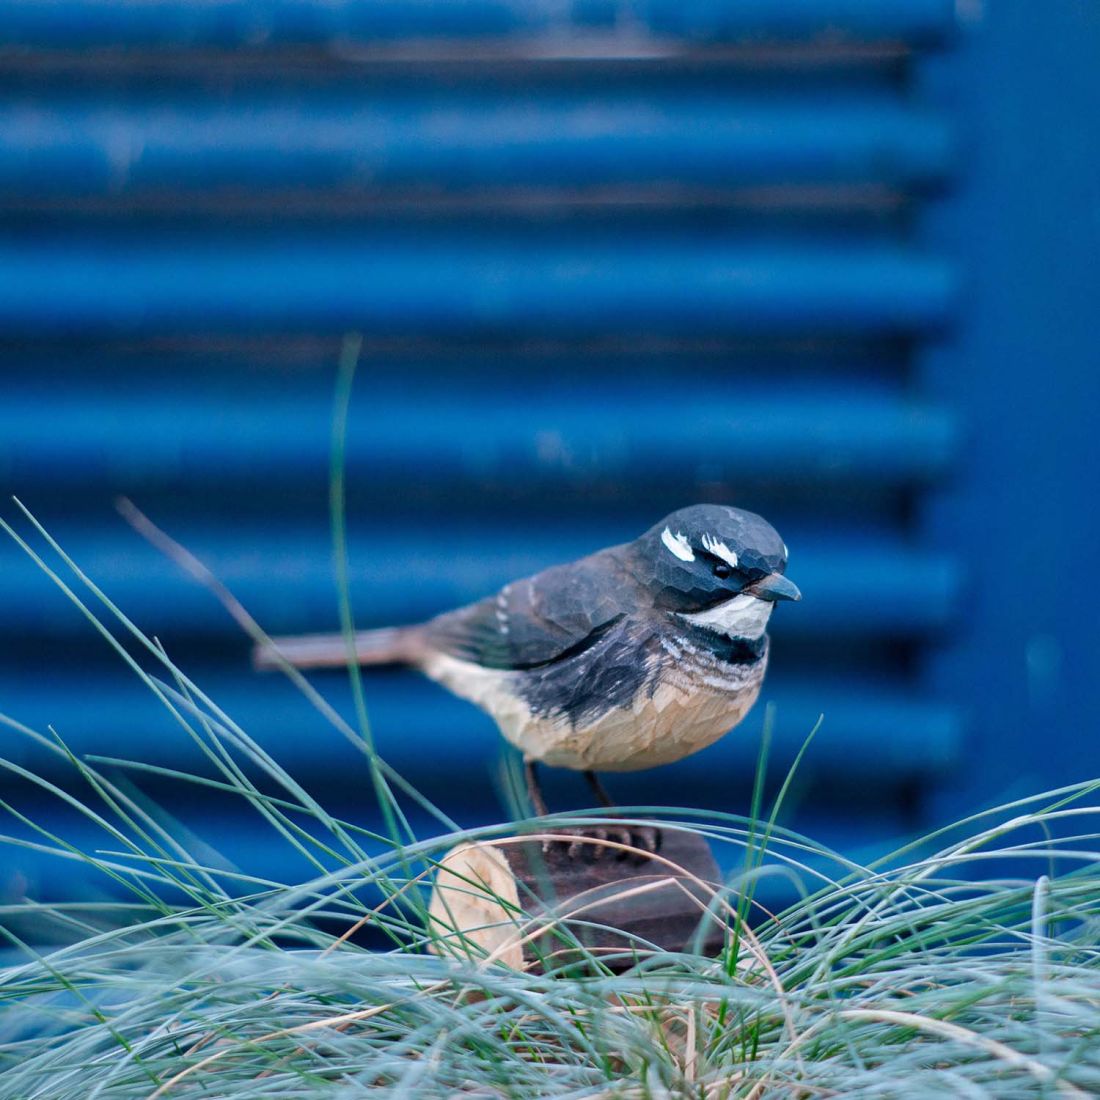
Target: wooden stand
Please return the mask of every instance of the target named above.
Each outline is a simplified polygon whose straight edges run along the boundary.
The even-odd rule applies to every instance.
[[[654,950],[673,952],[698,949],[711,955],[721,947],[725,929],[721,910],[710,904],[720,881],[717,865],[705,840],[696,833],[664,828],[660,851],[651,856],[605,835],[604,829],[593,828],[459,845],[442,859],[429,909],[436,952],[521,968],[551,970],[599,956],[611,969],[624,969]]]

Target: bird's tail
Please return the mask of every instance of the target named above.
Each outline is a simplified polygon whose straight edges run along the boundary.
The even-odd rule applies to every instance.
[[[254,666],[259,669],[277,669],[286,663],[301,668],[339,667],[349,664],[349,648],[347,638],[341,634],[313,634],[305,635],[274,637],[269,645],[256,647],[253,652]],[[398,627],[359,631],[354,636],[355,658],[360,665],[391,665],[416,664],[419,656],[418,633],[417,627]]]

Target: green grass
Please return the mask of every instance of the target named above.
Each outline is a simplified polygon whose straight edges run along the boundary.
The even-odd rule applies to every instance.
[[[858,867],[783,828],[758,792],[751,817],[662,810],[661,819],[703,833],[738,873],[716,890],[702,921],[722,922],[726,947],[718,957],[669,953],[639,941],[614,974],[606,957],[560,972],[520,971],[486,959],[473,942],[458,957],[434,955],[425,913],[427,884],[439,858],[457,842],[514,831],[508,822],[480,831],[456,830],[385,765],[356,730],[331,713],[337,731],[363,746],[364,776],[388,804],[393,835],[378,837],[331,815],[122,614],[37,527],[43,554],[10,530],[205,753],[209,771],[193,777],[127,762],[75,758],[58,737],[4,720],[13,738],[29,738],[73,772],[63,787],[6,762],[7,772],[80,813],[103,834],[94,851],[81,851],[41,825],[31,844],[94,873],[118,900],[47,906],[27,897],[2,906],[2,931],[21,959],[0,971],[0,1098],[352,1097],[366,1095],[557,1097],[944,1097],[1085,1096],[1100,1093],[1100,887],[1097,783],[1085,783],[987,811],[895,853],[872,867]],[[305,882],[269,883],[217,865],[141,797],[133,778],[149,773],[228,794],[265,821],[273,844],[289,845],[315,869]],[[752,899],[762,878],[777,874],[798,886],[801,899],[778,914],[765,914]],[[438,836],[409,836],[406,810],[414,805],[437,814]],[[365,926],[387,939],[385,950],[366,950],[351,937]],[[58,946],[40,954],[27,940],[47,934]],[[546,929],[519,916],[523,935],[546,936]]]

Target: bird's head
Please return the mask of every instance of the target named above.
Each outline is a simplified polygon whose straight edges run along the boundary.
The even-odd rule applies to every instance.
[[[691,624],[731,639],[756,640],[764,634],[776,600],[800,600],[800,591],[786,576],[787,548],[774,528],[757,514],[729,506],[701,504],[674,511],[630,545],[633,572],[651,593],[655,607]]]

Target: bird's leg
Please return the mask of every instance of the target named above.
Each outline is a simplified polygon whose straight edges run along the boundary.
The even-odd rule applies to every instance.
[[[529,800],[537,816],[543,817],[548,815],[548,810],[538,778],[537,761],[528,757],[524,757],[524,770]],[[576,856],[580,850],[581,846],[577,830],[561,830],[560,839],[548,838],[543,840],[542,847],[544,853],[549,853],[552,843],[563,843],[567,845],[567,850],[570,857]]]
[[[524,770],[529,799],[537,817],[548,815],[548,809],[542,793],[538,778],[536,761],[530,758],[524,757]]]
[[[561,830],[561,842],[566,844],[568,855],[572,858],[582,851],[589,861],[599,860],[604,850],[600,844],[592,844],[591,840],[612,840],[638,850],[639,857],[645,859],[644,853],[656,853],[661,845],[661,834],[658,828],[649,826],[624,827],[604,826]],[[546,816],[548,811],[538,778],[537,763],[534,759],[524,758],[524,769],[529,799],[537,816]],[[615,805],[595,773],[585,770],[584,775],[590,787],[604,807],[613,809]],[[630,858],[630,853],[620,850],[615,858],[622,859]],[[550,851],[551,840],[544,840],[543,851]]]
[[[615,804],[594,771],[588,770],[583,773],[591,789],[597,798],[604,807],[610,808],[614,808]]]

